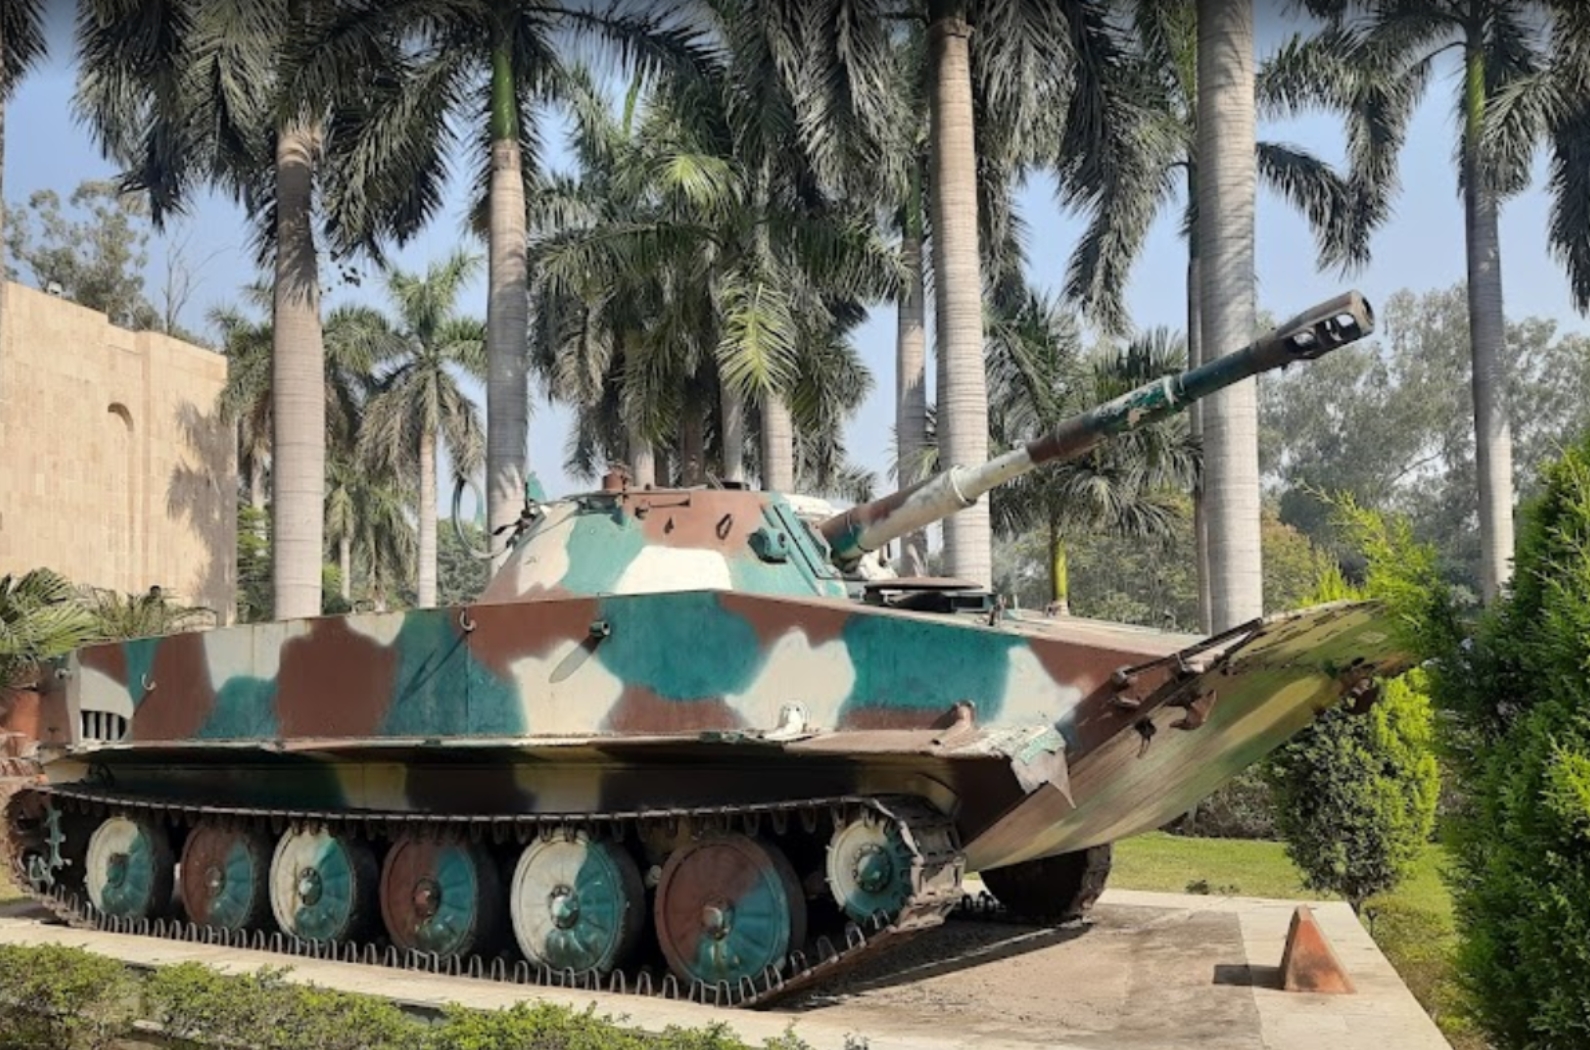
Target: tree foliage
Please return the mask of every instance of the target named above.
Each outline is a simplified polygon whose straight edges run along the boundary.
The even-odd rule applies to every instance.
[[[1349,494],[1358,505],[1409,519],[1415,538],[1440,552],[1443,573],[1451,582],[1478,590],[1479,535],[1473,495],[1476,486],[1467,300],[1463,284],[1418,294],[1401,290],[1379,305],[1378,338],[1338,350],[1304,368],[1266,375],[1259,380],[1261,470],[1279,500],[1281,517],[1341,560],[1352,576],[1362,571],[1363,557],[1333,529],[1328,497],[1333,494]],[[1507,325],[1508,400],[1513,421],[1515,487],[1526,495],[1536,486],[1538,468],[1590,421],[1590,339],[1579,333],[1561,333],[1550,319],[1526,316]]]
[[[1590,707],[1590,478],[1590,437],[1581,439],[1541,472],[1541,490],[1522,515],[1513,589],[1474,625],[1471,638],[1460,642],[1450,627],[1433,632],[1430,651],[1438,655],[1436,697],[1459,720],[1449,743],[1455,770],[1465,783],[1468,803],[1453,820],[1454,894],[1462,935],[1460,963],[1479,1020],[1499,1047],[1548,1048],[1584,1045],[1590,1038]]]
[[[112,323],[134,330],[161,329],[161,315],[145,296],[144,269],[147,264],[148,214],[136,197],[119,193],[114,183],[90,180],[80,184],[66,201],[75,215],[64,212],[59,194],[51,189],[38,190],[29,196],[26,208],[9,208],[4,244],[12,259],[25,266],[40,290],[58,289],[63,298],[107,315]]]

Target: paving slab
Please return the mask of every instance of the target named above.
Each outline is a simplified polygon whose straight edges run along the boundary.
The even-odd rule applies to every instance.
[[[848,1037],[876,1050],[987,1048],[991,1050],[1167,1050],[1211,1046],[1243,1050],[1451,1050],[1346,903],[1307,901],[1358,990],[1349,996],[1279,991],[1279,962],[1296,902],[1107,889],[1086,925],[1057,930],[960,920],[926,932],[887,955],[767,1011],[724,1010],[687,1003],[519,986],[65,928],[22,906],[0,907],[0,943],[69,943],[145,967],[196,960],[230,973],[288,964],[292,980],[385,997],[410,1007],[437,1008],[452,1003],[491,1010],[524,1000],[588,1007],[645,1030],[723,1022],[753,1045],[791,1030],[818,1050],[844,1050]]]

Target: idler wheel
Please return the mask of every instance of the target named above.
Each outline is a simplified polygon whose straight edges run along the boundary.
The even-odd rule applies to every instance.
[[[517,942],[528,960],[557,969],[608,972],[622,965],[633,950],[646,919],[643,881],[635,861],[616,843],[592,839],[581,831],[574,836],[535,840],[526,847],[515,866],[509,898],[512,924]]]
[[[264,832],[209,821],[200,824],[189,833],[182,852],[179,874],[183,901],[189,920],[198,925],[232,930],[260,928],[268,922],[270,915],[269,873],[271,862],[271,844]]]
[[[707,984],[758,977],[768,968],[781,969],[789,953],[804,943],[806,927],[806,901],[794,869],[778,846],[743,835],[728,835],[689,842],[674,851],[663,866],[656,893],[655,920],[659,944],[673,972],[685,981],[699,980]]]
[[[487,951],[500,927],[501,892],[500,877],[490,856],[482,847],[452,838],[407,836],[396,840],[388,852],[382,867],[380,882],[380,910],[388,933],[397,947],[447,956]]]
[[[886,922],[895,919],[913,892],[911,873],[913,856],[902,840],[895,824],[870,813],[836,829],[829,843],[826,862],[827,882],[836,901],[850,919],[861,922],[881,913]]]
[[[1021,917],[1039,922],[1060,923],[1081,918],[1090,910],[1103,891],[1112,865],[1112,845],[1107,843],[1078,851],[1023,862],[979,873],[985,885],[1000,903]]]
[[[368,843],[321,828],[317,830],[286,831],[279,840],[270,865],[270,897],[273,914],[284,933],[308,941],[341,941],[358,939],[366,931],[375,912],[379,868]]]
[[[171,905],[174,882],[173,853],[167,833],[161,825],[146,817],[113,816],[103,821],[89,839],[84,868],[86,888],[94,906],[105,914],[118,917],[151,919],[165,915]]]

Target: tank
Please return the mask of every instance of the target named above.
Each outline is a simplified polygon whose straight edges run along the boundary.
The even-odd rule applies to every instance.
[[[1139,388],[985,464],[959,467],[877,501],[841,511],[812,498],[731,486],[639,490],[615,470],[598,490],[553,501],[529,498],[485,593],[468,605],[232,626],[81,648],[53,666],[37,703],[38,778],[17,787],[6,811],[6,848],[16,882],[67,922],[114,930],[521,981],[758,1007],[816,983],[921,931],[965,916],[1060,924],[1083,917],[1104,886],[1112,841],[1163,825],[1337,704],[1371,704],[1377,679],[1409,665],[1379,605],[1351,601],[1261,618],[1209,637],[1014,611],[969,581],[895,577],[882,557],[889,542],[962,509],[1007,480],[1163,418],[1236,381],[1324,354],[1371,331],[1371,308],[1353,292],[1303,313],[1239,352]]]

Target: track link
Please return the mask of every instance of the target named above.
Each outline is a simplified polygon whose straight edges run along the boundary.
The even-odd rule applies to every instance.
[[[35,784],[19,790],[6,807],[3,844],[16,885],[70,927],[519,984],[661,998],[724,1007],[762,1007],[835,976],[938,924],[969,902],[960,885],[965,865],[952,822],[924,801],[910,796],[837,796],[764,804],[595,813],[502,815],[282,809],[208,805],[146,798],[85,786]],[[145,814],[177,827],[217,818],[250,823],[278,834],[288,829],[319,828],[359,834],[372,841],[409,833],[466,833],[471,842],[518,843],[580,831],[617,840],[649,830],[706,834],[770,830],[777,836],[796,826],[813,832],[824,818],[845,822],[868,810],[894,824],[911,855],[911,894],[892,921],[879,914],[862,924],[845,921],[839,940],[819,935],[755,978],[711,984],[645,968],[609,973],[553,969],[504,954],[452,956],[401,949],[383,941],[308,941],[273,930],[226,930],[176,918],[128,919],[99,912],[81,888],[40,884],[39,856],[51,857],[49,811],[100,818]]]

